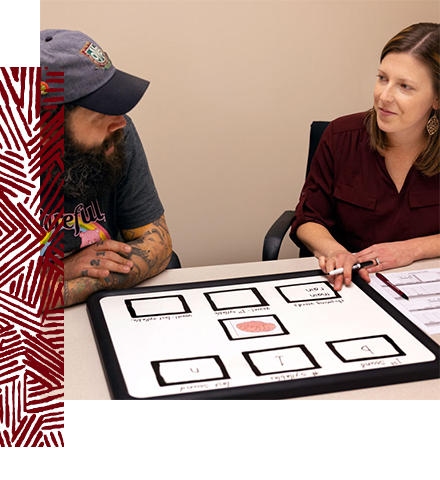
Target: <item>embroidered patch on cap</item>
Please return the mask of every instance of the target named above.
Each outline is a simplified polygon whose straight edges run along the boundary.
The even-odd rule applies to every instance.
[[[97,68],[104,69],[106,70],[110,68],[112,64],[107,54],[101,50],[98,46],[88,41],[80,51],[80,53],[86,56],[95,64]]]
[[[49,88],[48,84],[42,81],[41,80],[41,84],[40,86],[41,90],[41,94],[44,95],[45,95],[49,92],[47,91]]]

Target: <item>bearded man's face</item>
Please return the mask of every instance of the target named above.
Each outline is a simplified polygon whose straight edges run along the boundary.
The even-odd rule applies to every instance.
[[[64,195],[72,199],[87,203],[114,190],[124,174],[126,163],[124,151],[124,135],[123,128],[127,123],[122,116],[114,117],[93,112],[78,106],[72,111],[65,114],[64,137]],[[51,172],[53,177],[56,172]]]

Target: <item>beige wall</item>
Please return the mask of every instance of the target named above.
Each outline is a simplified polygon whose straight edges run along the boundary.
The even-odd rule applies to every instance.
[[[304,177],[310,123],[314,120],[325,120],[370,108],[379,54],[385,42],[404,27],[422,21],[440,22],[439,1],[320,1],[234,0],[210,1],[170,0],[148,1],[101,1],[41,0],[41,28],[64,28],[81,30],[100,43],[118,68],[150,80],[151,84],[145,97],[131,113],[143,142],[166,213],[175,248],[185,267],[205,265],[260,261],[264,235],[274,219],[286,209],[294,209]],[[282,251],[282,259],[297,255],[297,251],[289,239]]]

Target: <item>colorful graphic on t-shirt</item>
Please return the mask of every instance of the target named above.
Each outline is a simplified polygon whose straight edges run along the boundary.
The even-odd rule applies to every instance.
[[[44,256],[47,249],[50,244],[51,244],[52,238],[54,236],[55,228],[55,224],[51,230],[46,232],[45,236],[40,241],[40,256]],[[61,221],[60,219],[59,224]],[[62,231],[62,226],[61,229]]]
[[[41,254],[43,256],[47,248],[54,240],[54,236],[57,224],[63,223],[57,237],[62,236],[67,231],[71,231],[74,237],[79,237],[81,241],[79,248],[83,248],[107,239],[111,239],[111,236],[103,225],[106,221],[106,217],[101,211],[98,201],[94,199],[89,206],[85,207],[83,203],[77,204],[73,212],[64,214],[62,220],[56,221],[58,214],[54,214],[49,219],[47,215],[43,220],[43,225],[47,233],[40,243],[42,245]]]
[[[81,244],[80,248],[82,248],[104,240],[111,238],[108,232],[98,222],[85,223],[80,220],[78,221],[79,227],[79,235],[81,238]],[[73,229],[76,220],[71,220],[70,222],[66,222],[66,228],[70,227]]]

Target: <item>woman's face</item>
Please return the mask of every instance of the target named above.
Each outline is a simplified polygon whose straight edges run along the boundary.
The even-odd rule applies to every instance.
[[[422,135],[430,116],[431,110],[440,108],[437,94],[434,90],[429,69],[415,57],[406,53],[389,53],[383,60],[378,70],[378,79],[374,91],[374,105],[377,115],[377,120],[379,128],[388,134],[406,134],[411,137],[415,135]]]

